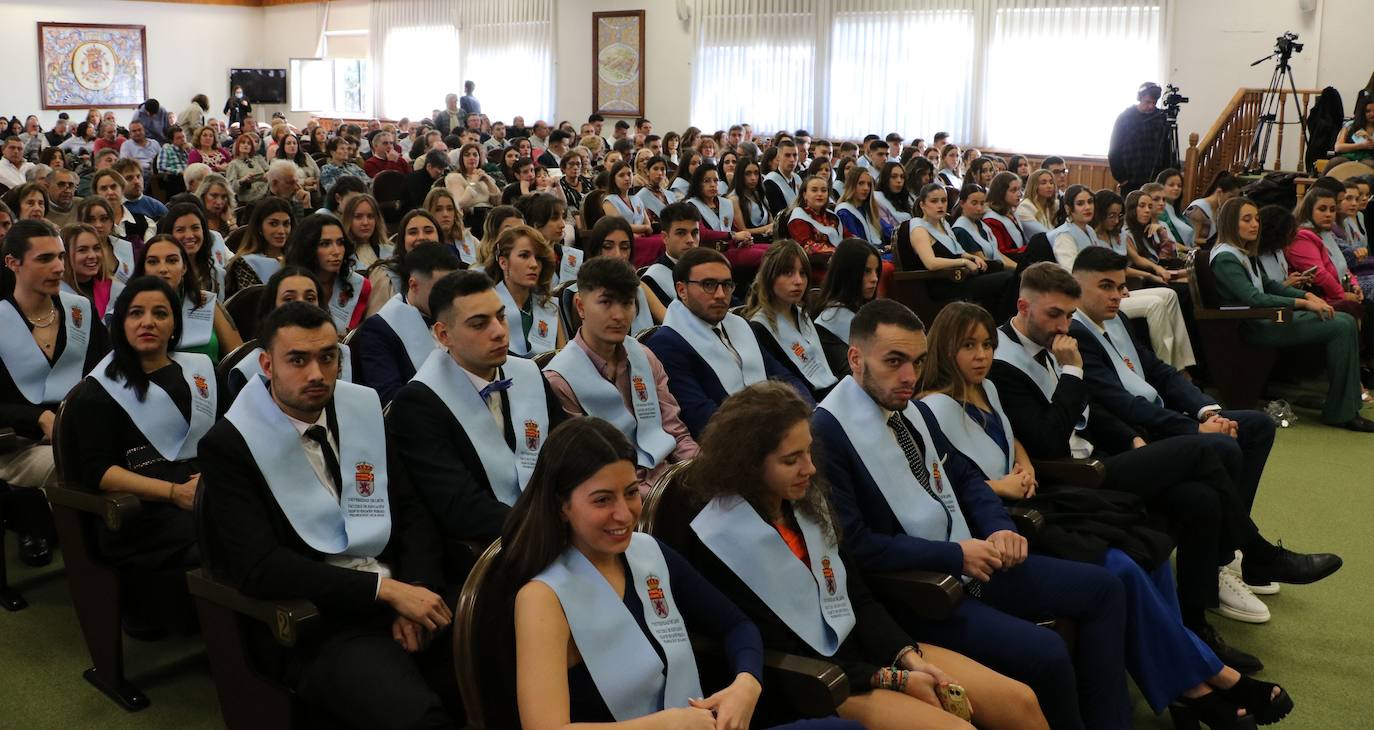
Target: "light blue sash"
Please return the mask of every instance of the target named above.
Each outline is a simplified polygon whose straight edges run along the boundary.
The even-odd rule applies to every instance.
[[[1000,223],[1009,236],[1012,238],[1017,248],[1025,247],[1026,241],[1026,237],[1023,233],[1024,223],[1002,215],[988,208],[984,215],[985,219],[990,218]]]
[[[1261,276],[1255,269],[1249,256],[1240,249],[1232,244],[1218,242],[1212,246],[1209,255],[1209,262],[1214,263],[1218,256],[1224,254],[1229,254],[1239,261],[1252,284],[1260,292],[1264,291]],[[1282,274],[1275,281],[1282,282],[1287,276],[1286,260]],[[1282,256],[1282,251],[1276,251],[1277,255]],[[1261,262],[1264,263],[1264,257],[1260,257]]]
[[[247,265],[251,268],[258,277],[260,282],[264,284],[282,267],[282,263],[273,257],[255,253],[253,254],[245,254],[239,257]]]
[[[355,310],[362,295],[365,276],[355,271],[342,271],[334,286],[336,294],[329,303],[329,310],[333,321],[340,334],[347,332]],[[344,287],[345,280],[352,286],[352,294],[345,294]]]
[[[815,319],[816,324],[827,329],[847,344],[849,343],[849,335],[853,319],[856,313],[848,308],[840,305],[833,305],[821,311]]]
[[[1163,214],[1165,221],[1174,235],[1176,242],[1186,246],[1192,246],[1195,238],[1195,232],[1188,220],[1177,213],[1172,204],[1166,204]]]
[[[662,190],[668,200],[668,203],[655,196],[648,186],[644,186],[632,197],[646,210],[654,215],[658,216],[666,205],[671,202],[675,202],[679,199],[675,192],[670,189],[666,189]]]
[[[562,248],[562,255],[560,261],[560,266],[559,277],[561,282],[576,282],[577,273],[585,258],[581,250],[565,244]]]
[[[212,263],[218,270],[223,271],[233,257],[234,254],[227,247],[221,234],[217,231],[210,231],[211,245],[210,259]]]
[[[921,399],[935,415],[941,431],[955,448],[974,462],[981,470],[987,479],[998,479],[1010,474],[1014,466],[1014,436],[1011,425],[1001,405],[995,386],[991,380],[984,379],[982,386],[995,415],[1000,420],[1009,448],[1005,451],[987,432],[981,425],[973,421],[962,404],[945,394],[933,393]]]
[[[876,230],[865,214],[861,211],[850,201],[839,204],[836,210],[837,218],[840,211],[846,211],[855,218],[860,226],[863,239],[876,249],[882,246],[881,230]]]
[[[911,222],[911,229],[919,228],[925,231],[938,243],[946,249],[949,255],[958,256],[963,252],[963,248],[958,243],[949,229],[942,221],[942,229],[938,229],[922,217],[914,217]]]
[[[507,411],[515,432],[516,450],[512,451],[505,440],[502,424],[498,424],[472,382],[446,350],[435,350],[426,360],[413,379],[429,387],[448,408],[473,445],[495,497],[504,504],[513,506],[533,471],[539,452],[549,431],[549,417],[542,373],[532,361],[515,358],[508,359],[503,367],[505,375],[513,381],[507,393]]]
[[[225,415],[242,436],[277,503],[301,539],[314,550],[325,554],[377,558],[390,540],[392,526],[388,497],[388,476],[385,431],[380,402],[374,389],[336,381],[333,400],[339,429],[339,460],[343,482],[338,501],[320,480],[303,449],[300,434],[272,398],[265,377],[251,379]]]
[[[948,168],[942,168],[936,175],[946,186],[954,188],[956,190],[961,190],[963,186],[963,179],[957,172]]]
[[[1211,205],[1205,198],[1199,198],[1188,205],[1183,211],[1185,221],[1190,211],[1196,209],[1201,211],[1209,222],[1213,230],[1212,233],[1216,233],[1215,215]]]
[[[700,213],[707,228],[715,231],[728,233],[733,231],[734,212],[733,205],[729,199],[718,195],[716,199],[718,204],[718,210],[714,210],[701,198],[693,197],[688,200]]]
[[[1282,283],[1287,277],[1289,272],[1286,258],[1281,250],[1277,250],[1262,254],[1252,259],[1258,263],[1262,272],[1272,281]],[[1214,259],[1219,245],[1213,247],[1211,258]],[[1257,284],[1257,288],[1262,289]]]
[[[627,407],[617,386],[607,380],[596,368],[583,348],[576,344],[564,347],[544,369],[559,373],[571,387],[586,414],[608,421],[637,446],[637,464],[649,470],[664,462],[676,447],[676,440],[663,429],[661,412],[653,372],[642,346],[631,336],[622,343],[628,359],[632,395],[631,402],[632,412]]]
[[[495,290],[504,304],[509,331],[509,353],[518,357],[528,358],[557,349],[559,322],[557,305],[550,296],[541,305],[538,293],[532,292],[528,295],[534,300],[532,308],[533,322],[528,338],[524,334],[521,312],[504,281],[496,283]]]
[[[767,209],[761,204],[749,200],[741,199],[746,227],[755,228],[765,225],[769,222],[769,217]]]
[[[218,299],[213,292],[201,292],[204,302],[199,308],[190,297],[184,297],[181,303],[182,315],[182,331],[177,350],[184,351],[208,345],[214,332],[213,326]]]
[[[797,367],[812,388],[817,390],[827,388],[835,384],[838,380],[831,370],[825,358],[815,325],[800,307],[792,307],[793,314],[800,323],[800,328],[794,325],[789,317],[781,317],[761,310],[752,317],[752,321],[761,323],[768,329],[793,365]]]
[[[670,302],[676,301],[677,297],[673,279],[673,270],[664,264],[656,262],[648,267],[643,277],[653,280],[652,281],[665,293],[669,296]]]
[[[1163,401],[1156,390],[1136,368],[1141,358],[1130,334],[1119,315],[1104,321],[1102,326],[1106,331],[1106,337],[1081,309],[1074,312],[1074,319],[1083,324],[1108,354],[1111,359],[1117,375],[1124,388],[1133,395],[1144,399],[1162,407]]]
[[[1059,237],[1066,235],[1071,237],[1076,247],[1077,252],[1081,252],[1093,246],[1110,247],[1098,237],[1095,231],[1090,227],[1086,229],[1069,220],[1049,232],[1048,237],[1052,247]]]
[[[217,404],[217,389],[214,365],[205,354],[174,352],[168,354],[178,367],[191,392],[191,419],[187,421],[169,394],[156,384],[150,383],[144,401],[140,402],[135,391],[123,379],[115,380],[106,375],[106,368],[113,360],[113,353],[106,356],[93,370],[89,377],[99,383],[130,418],[134,425],[165,460],[174,462],[192,459],[196,456],[199,441],[215,423]]]
[[[768,173],[764,176],[764,181],[772,181],[779,187],[787,205],[790,206],[794,204],[800,192],[802,181],[799,176],[794,172],[790,181],[779,172],[775,170]]]
[[[135,265],[133,247],[131,242],[111,235],[110,240],[117,263],[114,279],[122,284],[127,282],[132,275]]]
[[[778,531],[761,517],[747,501],[736,495],[715,497],[692,521],[690,526],[703,543],[738,577],[799,637],[823,656],[833,656],[855,626],[856,618],[847,593],[847,570],[839,556],[837,547],[817,521],[797,509],[794,514],[806,544],[810,565],[803,563],[791,550]]]
[[[265,376],[260,364],[259,355],[264,351],[259,346],[238,361],[232,370],[241,374],[246,382],[250,382],[259,376]],[[348,344],[339,344],[340,372],[339,379],[348,382],[352,382],[351,363],[351,354]]]
[[[911,214],[896,209],[885,192],[874,190],[874,197],[877,203],[882,209],[884,209],[897,225],[912,218]]]
[[[767,379],[761,352],[754,334],[748,323],[742,317],[727,313],[721,324],[742,362],[737,366],[734,356],[712,329],[702,320],[692,313],[681,301],[675,300],[668,308],[663,325],[676,332],[708,363],[722,388],[730,395],[748,386]]]
[[[1053,402],[1053,396],[1058,384],[1056,378],[1028,354],[1021,343],[1009,337],[998,327],[998,343],[994,353],[994,359],[1011,365],[1030,377],[1047,401]],[[1075,431],[1082,431],[1087,427],[1089,416],[1089,406],[1085,406],[1082,416],[1075,426]]]
[[[469,231],[464,231],[464,235],[462,240],[455,241],[451,244],[457,253],[461,262],[471,268],[476,261],[477,248],[480,242]]]
[[[647,223],[647,216],[646,209],[642,203],[635,198],[631,198],[628,202],[619,195],[612,194],[606,197],[612,204],[622,218],[635,225],[642,225]]]
[[[803,206],[797,206],[792,209],[788,219],[789,223],[796,220],[803,220],[813,226],[816,230],[827,238],[831,245],[838,246],[842,240],[843,236],[839,229],[838,220],[836,225],[832,226],[823,224],[810,215]]]
[[[690,181],[684,177],[678,177],[673,180],[669,187],[670,190],[677,194],[679,201],[685,198],[690,187]]]
[[[990,235],[985,228],[981,230],[966,216],[960,216],[957,221],[953,224],[953,228],[964,230],[975,242],[986,258],[991,261],[999,261],[997,245],[994,239],[989,237]]]
[[[395,333],[402,343],[413,368],[418,370],[432,352],[439,348],[438,344],[417,308],[404,301],[400,295],[396,294],[391,297],[376,314]]]
[[[1348,264],[1332,230],[1328,230],[1319,234],[1323,244],[1334,265],[1340,283],[1344,285],[1349,275]]]
[[[886,414],[851,376],[846,376],[817,407],[827,410],[838,422],[906,534],[924,539],[957,542],[972,537],[951,484],[945,484],[940,459],[923,417],[914,403],[908,403],[902,414],[914,429],[913,437],[920,441],[935,498],[918,482],[895,436],[886,425]]]
[[[701,697],[702,692],[694,656],[683,615],[674,601],[668,567],[656,539],[641,533],[633,533],[624,556],[629,568],[625,577],[626,591],[635,591],[643,607],[646,624],[667,659],[666,667],[624,602],[598,570],[574,547],[570,547],[534,579],[548,585],[558,597],[577,648],[608,709],[617,721],[624,722],[670,708],[687,707],[689,699]]]
[[[61,315],[65,317],[66,342],[61,355],[51,364],[33,337],[21,313],[7,300],[0,300],[0,342],[6,343],[0,349],[0,359],[19,391],[31,405],[58,404],[81,379],[92,326],[91,305],[85,297],[60,291],[55,306],[61,306]]]
[[[1122,256],[1129,256],[1129,250],[1124,235],[1119,231],[1114,239],[1105,239],[1100,236],[1096,238],[1101,244],[1116,253]]]

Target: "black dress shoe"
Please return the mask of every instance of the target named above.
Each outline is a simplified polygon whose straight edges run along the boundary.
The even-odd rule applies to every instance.
[[[1260,659],[1243,651],[1231,646],[1224,641],[1215,628],[1208,624],[1200,630],[1194,629],[1197,635],[1218,657],[1224,664],[1244,674],[1252,674],[1262,670],[1264,666]]]
[[[30,535],[20,535],[18,539],[19,551],[19,558],[23,563],[32,567],[40,567],[48,565],[52,559],[52,551],[47,538]]]
[[[1359,432],[1374,433],[1374,422],[1357,414],[1355,417],[1341,425],[1345,429]]]
[[[1290,551],[1280,545],[1273,559],[1262,562],[1246,557],[1242,563],[1242,578],[1249,585],[1259,585],[1274,582],[1303,585],[1313,583],[1328,577],[1342,567],[1343,561],[1339,556],[1327,553],[1301,554]]]

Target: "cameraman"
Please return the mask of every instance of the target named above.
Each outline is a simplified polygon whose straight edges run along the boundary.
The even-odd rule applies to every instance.
[[[1168,130],[1166,111],[1156,108],[1163,91],[1155,82],[1146,82],[1138,89],[1137,104],[1123,111],[1118,117],[1113,128],[1108,155],[1108,161],[1112,175],[1120,184],[1119,193],[1124,196],[1152,180],[1159,171],[1177,164],[1177,160],[1167,160],[1169,147],[1164,138]]]

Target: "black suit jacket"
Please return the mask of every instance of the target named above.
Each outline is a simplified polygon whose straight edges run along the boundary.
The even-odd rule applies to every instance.
[[[405,202],[406,211],[421,207],[425,197],[433,186],[435,181],[424,167],[406,175],[404,180]]]
[[[1084,381],[1076,377],[1060,377],[1052,399],[1048,401],[1031,377],[1014,366],[995,359],[988,376],[996,386],[1000,400],[1017,438],[1033,459],[1070,457],[1069,439],[1088,402],[1088,388]],[[1130,450],[1132,440],[1139,434],[1104,409],[1091,411],[1087,429],[1082,435],[1097,449],[1112,454]],[[1003,324],[1001,331],[1019,341],[1019,337],[1009,324]]]
[[[655,280],[646,275],[642,280],[658,298],[665,308],[668,306],[676,299],[675,292],[665,292]],[[658,264],[662,264],[672,270],[675,264],[665,253],[660,255],[653,263]]]
[[[373,388],[377,392],[384,407],[391,402],[397,391],[415,375],[416,369],[403,342],[394,330],[378,314],[366,318],[359,327],[350,346],[353,370],[353,382]],[[426,318],[427,325],[432,323]]]
[[[1107,411],[1129,424],[1147,433],[1151,440],[1179,435],[1195,434],[1199,431],[1196,415],[1202,408],[1216,403],[1170,365],[1158,359],[1152,350],[1136,341],[1131,323],[1124,313],[1118,313],[1130,334],[1139,358],[1135,368],[1158,392],[1165,405],[1160,406],[1126,390],[1115,369],[1114,354],[1108,352],[1087,326],[1076,320],[1071,323],[1070,334],[1077,340],[1096,413]]]

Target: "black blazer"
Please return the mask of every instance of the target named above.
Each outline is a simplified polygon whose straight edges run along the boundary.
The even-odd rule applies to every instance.
[[[58,402],[33,405],[23,396],[3,362],[0,360],[0,427],[13,428],[18,436],[36,440],[42,438],[42,430],[38,422],[43,413],[57,410]],[[93,317],[90,336],[82,368],[83,376],[89,373],[104,357],[109,351],[107,332],[91,305],[85,312],[87,316]],[[58,308],[57,325],[59,329],[51,361],[55,362],[65,350],[67,341],[66,320],[59,297],[53,297],[54,306]],[[14,305],[13,297],[6,297],[9,302]],[[4,347],[12,347],[13,343],[5,343]],[[25,320],[27,326],[32,330],[32,325]]]
[[[1088,389],[1084,380],[1074,377],[1060,377],[1052,400],[1047,400],[1031,377],[1008,363],[995,359],[988,376],[993,382],[1016,437],[1032,459],[1065,458],[1070,456],[1069,439],[1088,402]],[[1091,410],[1088,426],[1083,435],[1098,450],[1111,454],[1129,450],[1137,433],[1105,409]],[[1019,337],[1008,323],[999,328],[1005,334],[1019,341]]]
[[[414,377],[417,368],[411,363],[409,354],[398,334],[377,313],[364,319],[358,328],[350,347],[354,382],[376,389],[383,407],[390,403],[398,390]],[[425,318],[427,326],[433,322]]]
[[[642,279],[665,307],[669,306],[676,299],[675,292],[664,292],[656,281],[646,275]],[[662,264],[671,270],[674,266],[674,262],[665,254],[660,255],[653,263],[658,264]]]

